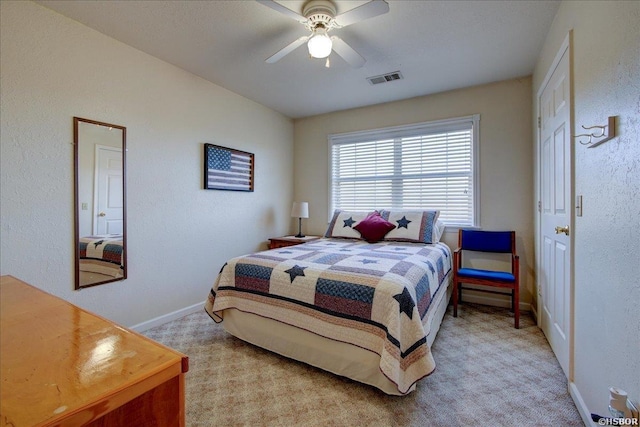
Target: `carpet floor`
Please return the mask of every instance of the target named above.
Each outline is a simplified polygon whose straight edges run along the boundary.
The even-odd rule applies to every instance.
[[[286,358],[246,343],[228,334],[220,324],[216,324],[202,311],[146,331],[145,335],[189,356],[190,369],[186,376],[186,423],[188,427],[205,426],[445,426],[585,426],[567,390],[567,381],[542,332],[525,313],[521,318],[521,329],[513,329],[513,318],[507,309],[465,303],[459,308],[459,318],[453,318],[449,308],[432,348],[437,367],[434,373],[418,382],[415,392],[403,397],[389,396],[375,389]]]

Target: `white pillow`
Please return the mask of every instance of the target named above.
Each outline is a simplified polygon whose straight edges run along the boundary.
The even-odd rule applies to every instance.
[[[435,226],[433,230],[433,234],[432,243],[436,243],[439,242],[444,232],[446,227],[444,223],[442,221],[438,219]]]

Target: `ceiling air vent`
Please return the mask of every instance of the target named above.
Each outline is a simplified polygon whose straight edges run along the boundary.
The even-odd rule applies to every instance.
[[[370,77],[367,77],[367,79],[371,85],[374,85],[393,81],[403,79],[403,78],[402,74],[398,71],[394,71],[396,72],[393,72],[382,75]]]

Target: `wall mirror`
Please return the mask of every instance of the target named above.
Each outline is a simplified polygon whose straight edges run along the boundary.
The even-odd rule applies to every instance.
[[[75,289],[123,280],[127,277],[126,248],[126,161],[126,127],[80,118],[74,116],[75,203]]]

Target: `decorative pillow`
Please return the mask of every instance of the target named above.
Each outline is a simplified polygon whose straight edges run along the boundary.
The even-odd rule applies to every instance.
[[[355,226],[369,215],[369,212],[359,211],[349,211],[335,210],[332,218],[324,237],[334,237],[343,238],[360,239],[361,237],[360,233],[353,228]]]
[[[446,227],[444,223],[440,220],[438,219],[434,228],[432,243],[436,243],[439,242],[444,232]]]
[[[382,218],[397,226],[385,236],[384,240],[389,241],[403,241],[425,243],[436,243],[437,241],[434,237],[434,229],[437,233],[436,223],[439,215],[439,211],[435,210],[416,211],[402,210],[382,210]]]
[[[363,220],[353,227],[354,229],[358,231],[365,240],[370,243],[375,243],[383,239],[389,232],[395,228],[395,225],[382,218],[379,212],[375,211],[371,213]]]

